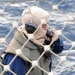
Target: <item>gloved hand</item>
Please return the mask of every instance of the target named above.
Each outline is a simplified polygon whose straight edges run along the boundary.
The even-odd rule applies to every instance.
[[[52,38],[54,34],[51,30],[52,29],[48,29],[46,33],[46,36],[51,39]]]

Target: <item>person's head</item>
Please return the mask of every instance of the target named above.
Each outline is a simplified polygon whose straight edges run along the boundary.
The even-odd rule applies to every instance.
[[[24,26],[27,22],[28,23],[33,17],[33,22],[35,23],[37,27],[41,24],[41,19],[45,19],[47,23],[49,19],[49,13],[45,10],[41,8],[36,6],[31,6],[33,7],[28,8],[23,11],[22,18],[22,22]]]

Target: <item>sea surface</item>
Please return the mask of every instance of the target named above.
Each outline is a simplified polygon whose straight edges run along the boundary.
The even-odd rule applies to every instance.
[[[17,3],[19,2],[14,3],[14,2],[11,4],[7,2],[8,3],[4,2],[1,2],[1,0],[0,1],[0,38],[5,38],[6,36],[6,41],[8,44],[2,43],[4,44],[0,44],[0,55],[1,53],[1,52],[5,51],[8,45],[13,37],[17,29],[15,26],[13,29],[13,23],[17,21],[19,26],[21,26],[22,25],[21,16],[24,9],[30,6],[35,5],[33,6],[38,6],[44,9],[50,13],[49,20],[49,25],[57,30],[62,30],[62,35],[59,35],[59,37],[63,40],[64,44],[64,52],[65,50],[69,51],[69,50],[72,46],[71,42],[74,42],[75,40],[75,0],[47,0],[47,2],[46,2],[42,0],[41,2],[29,1],[23,2]],[[57,74],[56,72],[56,75],[75,75],[75,70],[71,67],[70,66],[70,65],[65,62],[62,62],[58,68],[56,69]],[[53,57],[53,61],[51,62],[53,62],[52,66],[52,70],[55,70],[55,69],[58,64],[60,60],[56,57]],[[75,56],[73,55],[74,56],[67,57],[67,61],[72,65],[75,67]],[[58,11],[56,10],[52,10],[52,5],[56,5],[58,4],[59,11],[58,9]],[[75,50],[75,47],[73,47],[72,50]],[[8,33],[10,32],[10,34],[8,37]],[[71,17],[66,17],[69,15]],[[73,20],[71,19],[73,16]],[[62,37],[64,36],[67,38]],[[11,30],[12,28],[12,32]]]

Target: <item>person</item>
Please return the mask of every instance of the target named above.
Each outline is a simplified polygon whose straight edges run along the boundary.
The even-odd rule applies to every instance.
[[[10,67],[11,71],[13,71],[15,74],[20,75],[26,75],[26,74],[32,65],[25,57],[27,57],[30,61],[34,61],[38,59],[40,57],[41,53],[42,52],[44,51],[43,46],[42,48],[41,44],[46,45],[50,44],[52,38],[54,41],[53,45],[52,49],[53,47],[52,51],[57,54],[61,52],[62,52],[63,48],[63,42],[58,36],[55,29],[52,29],[51,31],[52,35],[52,37],[50,33],[48,24],[47,24],[49,20],[48,21],[49,17],[49,13],[43,9],[39,7],[33,6],[32,7],[25,9],[22,14],[22,21],[23,25],[19,27],[18,28],[17,32],[16,32],[14,37],[10,43],[6,51],[7,54],[6,55],[4,59],[4,65],[7,65],[10,64]],[[48,58],[47,54],[45,54],[45,56],[44,54],[38,62],[39,66],[49,72],[50,72],[50,67],[49,69],[50,61],[46,61],[45,58],[45,57]],[[47,75],[46,73],[41,70],[37,67],[33,67],[33,68],[28,75]],[[33,38],[27,42],[27,38],[28,40],[28,34],[33,34],[34,32],[34,38]],[[11,64],[10,63],[13,58],[15,57],[16,53],[19,50],[21,50],[21,54],[18,54],[18,55],[13,61]],[[6,74],[7,75],[14,75],[9,71],[5,72]],[[25,42],[26,42],[28,43],[26,45]],[[25,44],[25,46],[23,45]]]

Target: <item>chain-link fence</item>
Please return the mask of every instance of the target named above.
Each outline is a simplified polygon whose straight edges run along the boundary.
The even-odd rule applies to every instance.
[[[0,61],[1,70],[0,68],[0,75],[2,75],[5,73],[3,72],[9,71],[14,75],[16,75],[10,68],[11,63],[15,60],[18,55],[22,55],[28,62],[32,64],[32,65],[29,69],[26,74],[27,75],[31,72],[34,67],[37,67],[42,71],[49,75],[74,75],[75,73],[75,63],[74,65],[75,60],[74,56],[75,44],[75,33],[74,35],[75,29],[75,5],[70,3],[74,1],[62,0],[34,0],[30,1],[22,0],[11,0],[11,3],[10,0],[2,0],[2,1],[0,0],[0,51],[1,53],[6,50],[9,45],[13,50],[15,50],[12,46],[12,45],[9,44],[14,36],[15,32],[16,32],[18,27],[22,26],[23,28],[22,21],[22,14],[23,10],[29,7],[30,9],[33,6],[37,6],[44,9],[45,10],[49,12],[49,23],[50,27],[52,27],[56,29],[59,36],[60,37],[63,39],[64,45],[64,49],[62,53],[58,55],[59,54],[56,54],[50,50],[50,46],[52,45],[53,41],[48,45],[46,45],[46,46],[42,44],[36,40],[36,42],[38,42],[44,49],[43,53],[35,60],[32,61],[26,57],[25,57],[21,51],[28,42],[28,41],[33,39],[35,34],[38,30],[41,25],[38,27],[36,31],[32,34],[28,34],[28,38],[21,48],[16,50],[15,54],[16,52],[16,54],[12,61],[7,65],[3,65]],[[51,52],[53,55],[52,59],[53,58],[52,62],[53,60],[52,67],[52,71],[50,72],[46,71],[44,68],[40,67],[39,62],[47,50]],[[41,19],[40,19],[37,17],[41,22],[43,20]],[[33,16],[34,16],[31,12],[30,14]]]

